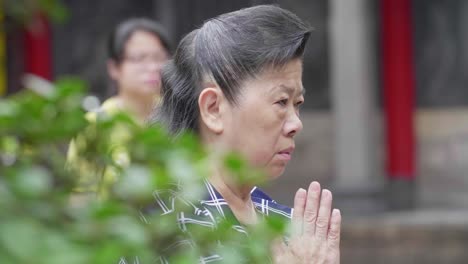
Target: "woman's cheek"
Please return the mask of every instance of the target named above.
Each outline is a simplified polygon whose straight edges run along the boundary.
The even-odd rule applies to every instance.
[[[275,154],[273,150],[272,149],[268,149],[262,148],[257,152],[256,157],[257,162],[256,164],[262,167],[264,167],[268,165],[273,158]]]

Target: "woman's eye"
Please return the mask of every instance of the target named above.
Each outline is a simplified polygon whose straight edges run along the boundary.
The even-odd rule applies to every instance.
[[[299,101],[294,105],[298,108],[302,105],[304,101]]]
[[[280,100],[276,103],[282,106],[286,106],[288,102],[288,99],[284,99]]]

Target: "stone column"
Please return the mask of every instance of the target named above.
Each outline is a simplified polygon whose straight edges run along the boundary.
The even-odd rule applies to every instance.
[[[371,1],[363,0],[330,0],[330,71],[335,140],[335,170],[334,189],[340,199],[341,206],[355,212],[356,209],[369,210],[375,209],[372,196],[375,192],[382,179],[377,156],[376,112],[375,92],[377,88],[377,81],[376,46],[374,12]],[[359,201],[352,199],[358,197]]]

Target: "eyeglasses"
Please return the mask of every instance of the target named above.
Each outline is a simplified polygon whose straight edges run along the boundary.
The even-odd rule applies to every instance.
[[[166,54],[156,53],[158,54],[136,54],[128,55],[124,56],[123,60],[129,62],[133,64],[143,65],[147,65],[152,63],[157,64],[162,64],[167,61],[168,58],[167,58]]]

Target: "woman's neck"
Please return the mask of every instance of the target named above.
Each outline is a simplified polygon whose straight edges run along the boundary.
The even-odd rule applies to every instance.
[[[239,222],[243,224],[248,225],[255,224],[257,221],[257,217],[255,209],[250,194],[252,186],[244,185],[240,186],[235,184],[232,181],[226,180],[230,178],[225,176],[221,173],[216,173],[209,178],[209,181],[214,187],[222,196],[227,203]]]
[[[118,101],[119,106],[122,110],[127,111],[134,116],[141,122],[145,122],[148,118],[154,106],[157,101],[157,97],[152,97],[150,96],[146,98],[138,98],[130,95],[122,94],[118,94],[116,97]]]

